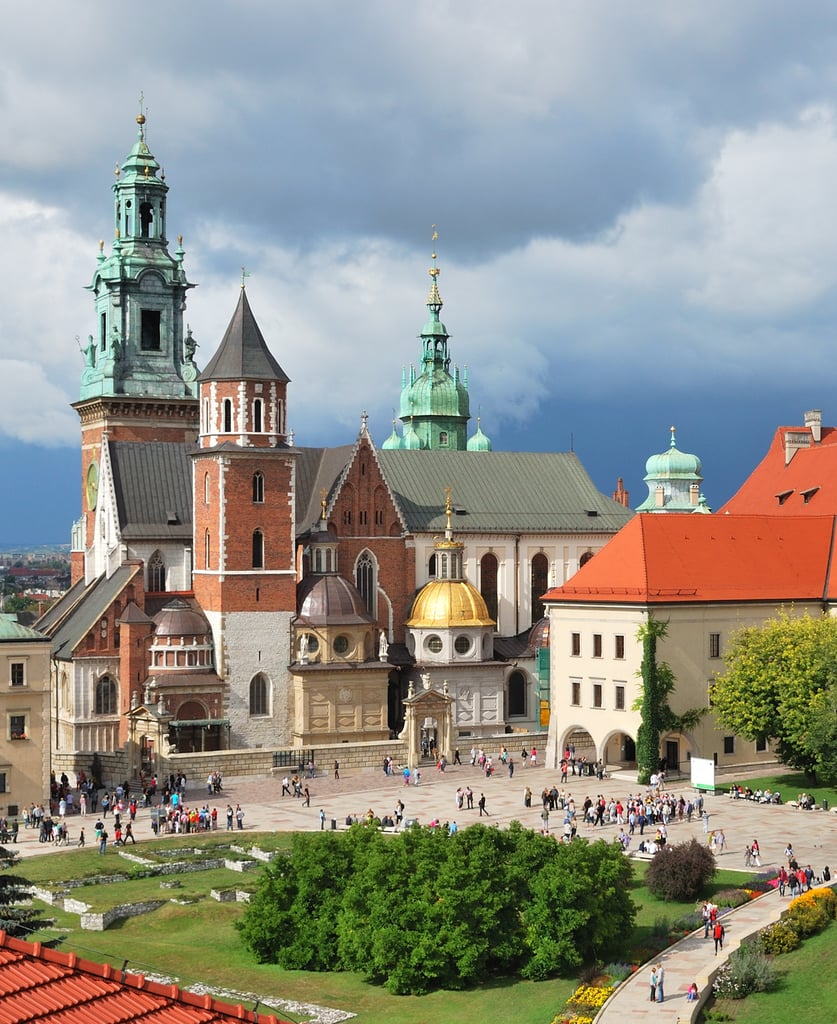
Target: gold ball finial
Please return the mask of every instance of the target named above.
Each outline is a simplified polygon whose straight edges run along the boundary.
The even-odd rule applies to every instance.
[[[141,126],[146,123],[146,119],[144,114],[139,114],[136,118],[136,123]]]

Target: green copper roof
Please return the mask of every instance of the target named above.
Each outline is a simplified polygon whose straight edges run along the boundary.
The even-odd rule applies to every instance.
[[[145,115],[138,115],[138,138],[122,166],[116,166],[114,185],[114,238],[110,255],[106,255],[101,241],[90,290],[95,298],[95,326],[83,348],[85,364],[81,375],[80,400],[111,396],[144,396],[158,398],[185,398],[197,396],[197,367],[193,359],[197,343],[188,331],[184,336],[183,319],[187,291],[194,286],[187,280],[183,266],[184,251],[180,239],[174,255],[169,252],[166,234],[166,200],[168,189],[159,164],[151,152],[145,138]]]
[[[482,431],[479,418],[478,417],[477,430],[468,440],[467,445],[467,451],[492,451],[492,443],[488,437]]]
[[[15,615],[3,613],[0,617],[0,642],[49,642],[49,638],[39,631],[23,625],[18,622]]]
[[[669,450],[647,458],[645,479],[649,492],[645,501],[635,510],[639,512],[692,512],[698,510],[699,488],[702,481],[700,460],[697,456],[681,452],[676,447],[675,429],[672,425]]]

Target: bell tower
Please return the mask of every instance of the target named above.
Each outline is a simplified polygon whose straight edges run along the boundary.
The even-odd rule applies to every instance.
[[[200,424],[199,445],[193,452],[194,592],[213,629],[218,673],[230,683],[229,708],[232,745],[268,744],[290,733],[290,700],[287,691],[287,667],[293,659],[290,648],[291,622],[296,612],[295,520],[294,511],[295,449],[287,444],[286,389],[289,379],[270,352],[254,317],[242,283],[238,304],[219,348],[199,378]],[[254,703],[251,692],[255,684],[261,697]]]

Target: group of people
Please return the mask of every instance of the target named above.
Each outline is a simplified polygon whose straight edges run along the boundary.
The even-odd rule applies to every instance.
[[[759,788],[754,791],[750,786],[744,787],[733,783],[730,788],[729,795],[730,799],[745,799],[762,804],[780,805],[782,803],[780,791],[771,791],[769,787],[763,790]]]
[[[281,797],[288,795],[297,798],[303,799],[305,806],[310,806],[310,791],[307,785],[300,779],[299,775],[296,774],[291,777],[285,775],[282,780]]]

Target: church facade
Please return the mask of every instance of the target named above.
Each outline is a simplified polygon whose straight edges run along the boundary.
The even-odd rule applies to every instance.
[[[168,756],[238,749],[311,749],[319,745],[393,740],[405,731],[405,711],[419,686],[444,691],[454,742],[510,731],[539,732],[548,726],[550,698],[542,595],[566,581],[632,517],[629,508],[598,491],[574,453],[496,452],[479,426],[469,438],[468,377],[452,365],[434,254],[419,370],[404,371],[400,425],[380,448],[373,442],[364,413],[354,442],[333,448],[300,447],[286,429],[293,384],[275,356],[282,341],[264,339],[242,284],[228,328],[203,371],[195,363],[196,341],[183,321],[188,293],[182,239],[171,253],[167,236],[168,187],[145,140],[145,118],[139,115],[137,139],[113,184],[114,238],[109,256],[101,245],[91,285],[96,330],[89,336],[76,409],[80,417],[82,514],[72,530],[73,587],[37,623],[51,643],[55,764],[87,768],[93,751],[109,759],[114,771],[159,770]]]

